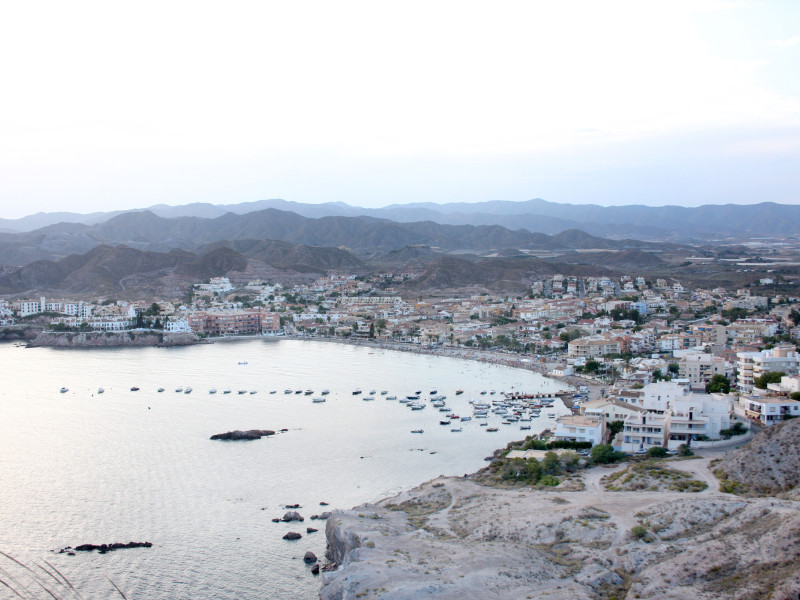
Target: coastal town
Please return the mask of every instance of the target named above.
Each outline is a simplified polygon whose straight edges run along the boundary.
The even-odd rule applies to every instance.
[[[627,453],[644,452],[656,447],[677,451],[681,446],[708,447],[749,439],[752,430],[800,415],[799,298],[777,294],[770,278],[737,290],[686,288],[679,282],[633,276],[580,278],[557,276],[533,283],[525,296],[479,295],[456,297],[399,294],[394,285],[414,277],[414,273],[381,273],[369,276],[335,273],[318,278],[313,284],[290,287],[264,281],[233,282],[223,276],[196,283],[182,301],[131,302],[120,299],[24,299],[0,302],[0,324],[6,339],[36,335],[32,345],[56,345],[53,340],[77,339],[77,346],[98,338],[122,344],[144,334],[165,345],[177,335],[184,344],[244,337],[281,336],[331,340],[494,362],[537,371],[563,380],[574,393],[566,401],[574,414],[560,417],[548,434],[559,440],[593,444],[608,443]]]

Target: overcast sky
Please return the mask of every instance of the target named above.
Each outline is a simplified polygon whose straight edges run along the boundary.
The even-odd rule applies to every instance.
[[[682,0],[470,2],[413,1],[233,2],[57,2],[0,3],[0,217],[13,218],[40,211],[86,212],[194,202],[235,203],[271,198],[313,203],[336,201],[375,207],[394,203],[545,199],[557,202],[612,204],[800,203],[800,2]]]

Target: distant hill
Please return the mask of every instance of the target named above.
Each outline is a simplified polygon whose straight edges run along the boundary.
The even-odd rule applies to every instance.
[[[216,276],[231,276],[243,280],[269,278],[277,281],[296,282],[300,279],[307,280],[330,269],[330,264],[346,264],[354,268],[361,265],[360,261],[344,251],[333,248],[309,248],[280,242],[273,244],[261,241],[246,249],[253,254],[252,259],[223,243],[212,245],[197,254],[176,248],[165,253],[140,250],[123,245],[114,246],[100,245],[82,254],[71,255],[57,261],[39,260],[17,269],[4,271],[0,278],[0,294],[16,294],[37,292],[66,293],[80,296],[113,294],[124,291],[129,295],[163,294],[175,296],[186,290],[192,283]]]

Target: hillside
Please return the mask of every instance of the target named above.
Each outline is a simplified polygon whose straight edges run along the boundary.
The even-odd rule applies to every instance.
[[[717,469],[726,475],[728,479],[739,484],[741,490],[757,494],[775,494],[781,492],[793,491],[800,483],[800,419],[793,419],[774,426],[768,427],[757,434],[749,444],[731,452],[717,465]]]
[[[566,264],[525,257],[503,258],[494,258],[471,260],[449,256],[435,258],[426,265],[420,277],[404,284],[405,289],[450,289],[474,286],[510,292],[523,292],[529,287],[531,282],[556,273],[567,275],[597,276],[607,274],[609,270],[598,267]]]
[[[175,249],[165,252],[143,251],[123,245],[116,246],[100,245],[85,253],[72,255],[57,261],[39,260],[17,269],[7,270],[0,278],[0,294],[66,293],[80,296],[113,294],[123,290],[135,295],[160,294],[175,296],[181,295],[195,282],[217,276],[225,276],[244,281],[259,278],[267,278],[288,283],[308,280],[314,276],[328,271],[332,265],[360,266],[358,259],[339,249],[311,248],[278,242],[256,241],[247,248],[254,256],[249,257],[222,243],[210,246],[198,253]]]

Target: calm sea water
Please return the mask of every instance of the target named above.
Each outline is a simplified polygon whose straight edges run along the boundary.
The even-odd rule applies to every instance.
[[[417,390],[437,390],[457,414],[469,414],[468,400],[487,390],[555,391],[562,385],[526,371],[453,359],[310,341],[256,340],[167,349],[61,350],[0,345],[0,549],[30,564],[48,560],[70,579],[87,599],[111,597],[110,577],[130,599],[316,598],[320,584],[301,559],[308,549],[322,557],[325,547],[324,522],[307,519],[312,514],[374,501],[438,476],[474,472],[494,449],[553,423],[546,418],[533,422],[531,432],[521,432],[518,425],[499,425],[500,432],[490,434],[473,419],[457,434],[438,424],[441,414],[432,406],[418,412],[379,396],[381,389],[400,397]],[[154,547],[70,556],[50,552],[66,546],[149,540]],[[255,428],[289,431],[249,443],[209,441],[214,433]],[[285,504],[302,504],[303,524],[273,524],[270,518],[283,516]],[[326,403],[312,404],[312,396],[283,393],[284,389],[331,389]],[[355,388],[379,392],[371,403],[351,394]],[[303,532],[303,539],[291,543],[280,539],[288,530]],[[175,393],[177,386],[194,388],[191,394]],[[306,536],[305,526],[316,526],[320,531]],[[568,413],[558,401],[555,412]]]

